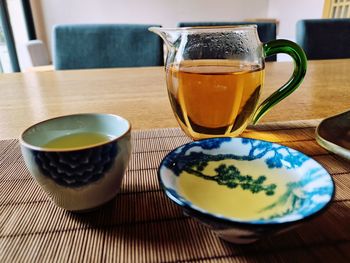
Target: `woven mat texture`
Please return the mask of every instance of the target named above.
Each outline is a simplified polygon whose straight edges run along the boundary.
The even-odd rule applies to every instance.
[[[182,213],[181,209],[169,200],[159,187],[157,176],[157,167],[164,156],[174,148],[190,141],[178,128],[136,131],[132,133],[133,151],[121,190],[116,199],[97,210],[86,214],[71,213],[55,206],[32,178],[26,168],[20,152],[18,140],[0,140],[0,262],[198,262],[249,262],[253,261],[276,262],[350,262],[350,162],[328,152],[319,146],[314,139],[316,121],[301,122],[281,123],[261,125],[244,133],[243,137],[258,138],[280,143],[305,153],[320,162],[332,175],[336,185],[336,193],[335,198],[326,212],[290,231],[249,245],[234,245],[221,240],[208,229]]]

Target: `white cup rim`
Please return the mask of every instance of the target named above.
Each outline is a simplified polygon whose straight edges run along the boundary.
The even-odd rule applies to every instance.
[[[69,152],[89,149],[105,145],[119,140],[129,134],[131,130],[131,125],[130,121],[125,118],[115,114],[105,113],[77,113],[75,114],[71,114],[63,115],[47,119],[36,123],[30,126],[23,131],[20,136],[19,141],[21,145],[32,150],[50,152]],[[89,145],[80,147],[64,148],[51,148],[39,146],[33,144],[25,140],[25,134],[37,126],[41,125],[45,123],[60,119],[71,117],[78,117],[80,116],[109,116],[115,118],[124,122],[127,124],[127,129],[119,135],[113,136],[113,138],[104,142]]]

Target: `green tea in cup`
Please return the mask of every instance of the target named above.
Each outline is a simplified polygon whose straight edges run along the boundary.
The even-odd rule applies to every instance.
[[[80,133],[76,133],[64,135],[53,139],[49,141],[45,144],[42,146],[45,148],[56,148],[65,149],[74,148],[78,148],[86,146],[90,146],[110,141],[113,137],[101,133],[91,132],[78,132]]]

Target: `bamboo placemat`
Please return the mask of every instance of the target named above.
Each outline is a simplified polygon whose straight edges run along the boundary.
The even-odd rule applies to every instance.
[[[221,240],[209,230],[192,219],[183,215],[181,209],[172,203],[159,188],[156,171],[161,160],[169,151],[182,144],[190,141],[178,128],[137,131],[132,133],[133,152],[120,192],[115,200],[96,211],[85,214],[70,213],[55,206],[31,177],[24,164],[17,139],[0,141],[0,262],[97,262],[210,262],[244,262],[255,261],[278,262],[282,261],[301,262],[350,262],[350,162],[327,152],[314,141],[315,121],[282,123],[256,126],[254,130],[249,130],[242,136],[263,139],[280,143],[301,151],[312,157],[322,164],[332,175],[336,184],[336,194],[334,200],[326,212],[317,217],[286,233],[266,239],[250,245],[234,245]]]

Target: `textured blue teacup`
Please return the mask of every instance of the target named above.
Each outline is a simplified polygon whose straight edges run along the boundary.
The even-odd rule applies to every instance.
[[[21,150],[27,167],[34,178],[53,201],[58,206],[71,211],[84,211],[97,207],[107,202],[115,197],[121,185],[131,152],[130,132],[131,128],[130,123],[124,118],[109,114],[76,114],[50,119],[31,126],[23,132],[20,138]],[[63,136],[79,133],[96,133],[108,136],[108,140],[98,143],[76,147],[52,148],[45,146],[52,140]]]

